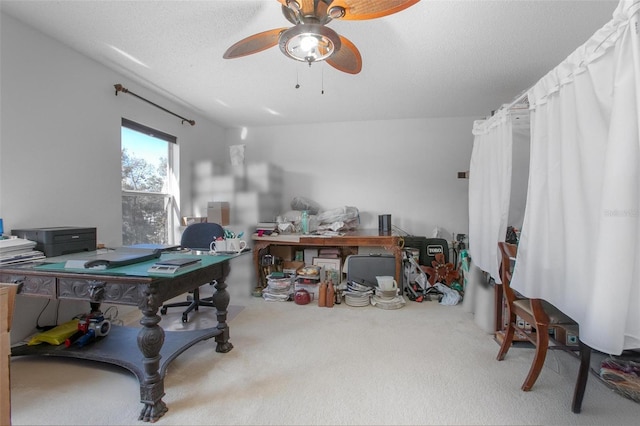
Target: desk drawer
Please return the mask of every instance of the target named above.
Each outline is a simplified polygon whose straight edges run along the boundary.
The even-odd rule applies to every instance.
[[[18,294],[34,296],[41,296],[51,298],[56,298],[56,281],[54,277],[32,276],[5,274],[0,274],[0,282],[11,283],[21,283],[23,284]]]
[[[126,283],[110,282],[106,280],[95,280],[64,278],[58,279],[58,294],[60,298],[109,303],[114,303],[137,306],[144,297],[144,290],[148,287],[144,284]]]

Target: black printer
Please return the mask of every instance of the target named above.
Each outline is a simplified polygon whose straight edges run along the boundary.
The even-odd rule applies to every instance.
[[[42,251],[46,257],[52,257],[79,252],[96,250],[97,239],[96,228],[70,227],[51,227],[49,228],[40,228],[12,230],[12,235],[25,239],[36,242],[35,250]]]

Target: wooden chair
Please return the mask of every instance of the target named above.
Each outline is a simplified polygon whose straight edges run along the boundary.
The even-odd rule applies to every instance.
[[[524,391],[529,391],[535,383],[543,367],[549,345],[549,327],[559,325],[572,328],[577,330],[577,325],[573,320],[547,301],[540,299],[533,299],[525,298],[515,292],[510,286],[512,274],[511,267],[512,260],[516,258],[517,250],[517,245],[502,242],[498,243],[501,254],[500,276],[507,308],[508,324],[497,358],[498,362],[503,360],[512,344],[516,330],[520,329],[521,333],[536,347],[533,361],[527,376],[521,388]],[[531,325],[531,330],[524,330],[518,325],[517,317]]]

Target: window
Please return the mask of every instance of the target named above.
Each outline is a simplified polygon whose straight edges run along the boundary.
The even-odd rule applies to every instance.
[[[178,186],[174,183],[173,162],[174,152],[177,148],[177,138],[173,136],[139,124],[123,118],[121,130],[122,222],[122,233],[123,245],[146,243],[169,244],[173,243],[173,213],[176,203]]]

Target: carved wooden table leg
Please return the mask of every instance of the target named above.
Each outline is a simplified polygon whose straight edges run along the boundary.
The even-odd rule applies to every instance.
[[[138,420],[150,422],[155,422],[168,411],[166,404],[161,400],[164,395],[164,379],[159,371],[160,359],[160,350],[164,342],[165,332],[158,324],[162,318],[157,313],[160,304],[157,295],[157,288],[149,287],[146,291],[146,296],[139,307],[144,315],[139,323],[143,326],[140,331],[137,338],[138,346],[143,355],[144,377],[140,385],[141,401],[144,405]]]
[[[226,279],[230,270],[228,264],[222,265],[225,269],[222,278],[217,280],[215,285],[216,291],[213,296],[213,302],[216,308],[216,315],[218,323],[217,327],[221,332],[215,339],[217,343],[216,352],[222,353],[226,353],[233,349],[233,345],[229,340],[229,329],[226,321],[228,312],[227,310],[230,300],[230,296],[226,289],[227,288]]]

